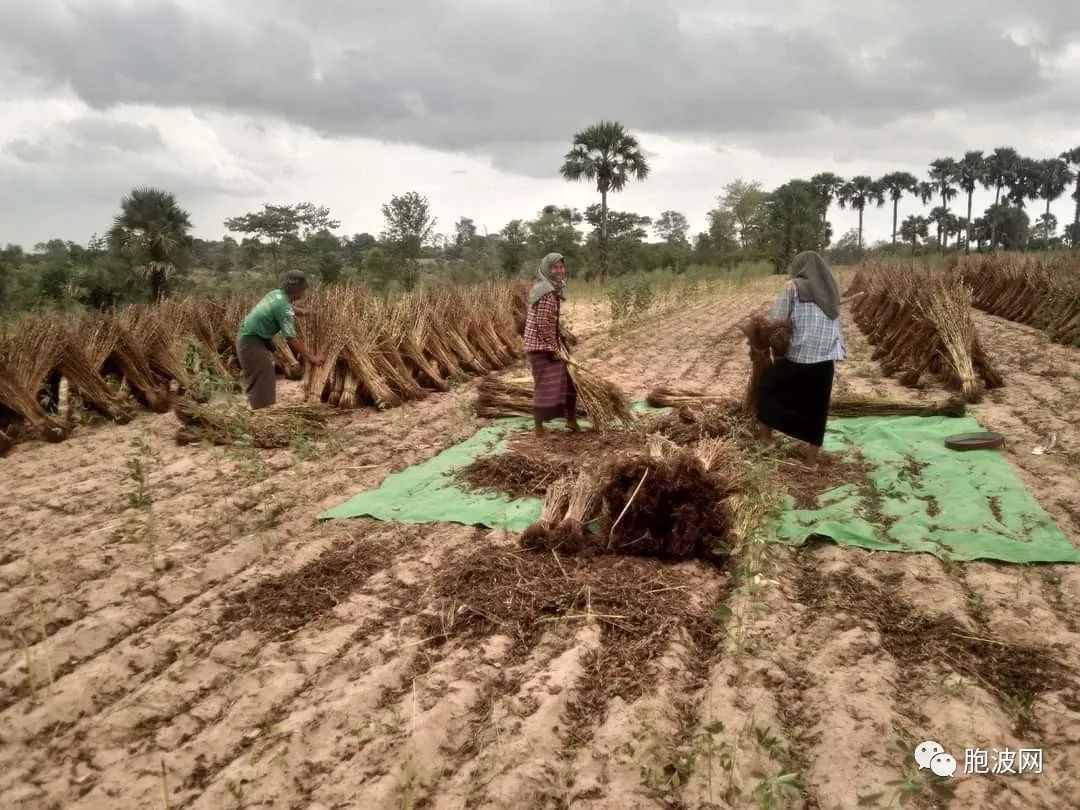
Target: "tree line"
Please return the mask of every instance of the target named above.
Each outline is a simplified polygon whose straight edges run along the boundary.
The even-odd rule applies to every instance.
[[[326,207],[309,202],[264,205],[262,209],[226,219],[222,226],[232,234],[215,241],[192,238],[190,216],[169,191],[138,187],[125,197],[106,235],[93,237],[86,246],[54,239],[29,252],[11,244],[0,251],[0,300],[9,311],[46,303],[71,303],[101,309],[136,300],[158,300],[177,290],[210,291],[263,280],[287,267],[299,267],[325,282],[349,279],[378,289],[411,288],[427,275],[461,281],[526,273],[537,257],[553,250],[567,255],[576,271],[587,278],[701,264],[724,267],[748,260],[767,261],[780,270],[802,249],[828,250],[833,261],[855,262],[864,256],[863,215],[867,207],[892,206],[892,237],[872,250],[885,253],[958,250],[1039,249],[1080,245],[1080,147],[1045,160],[1026,159],[1009,147],[932,161],[924,181],[907,172],[893,172],[877,179],[862,175],[845,179],[829,172],[790,181],[767,193],[759,183],[736,180],[726,185],[707,217],[708,228],[692,237],[686,215],[670,209],[653,217],[609,208],[609,195],[650,177],[650,167],[638,140],[617,122],[601,122],[576,134],[559,170],[566,181],[594,183],[601,200],[583,210],[550,204],[530,219],[513,219],[496,233],[480,233],[473,219],[460,216],[449,235],[440,234],[428,199],[416,190],[394,196],[381,207],[385,228],[378,234],[337,235],[340,224]],[[1074,184],[1075,216],[1061,237],[1049,206]],[[828,215],[833,204],[858,212],[858,227],[834,242]],[[993,205],[975,217],[972,198],[979,187],[995,192]],[[909,200],[933,206],[928,216],[899,213]],[[1037,200],[1046,203],[1033,228],[1024,206]],[[967,206],[957,215],[951,207],[962,194]]]

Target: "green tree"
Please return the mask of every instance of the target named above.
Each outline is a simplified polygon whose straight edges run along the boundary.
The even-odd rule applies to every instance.
[[[820,206],[822,223],[827,238],[829,231],[827,218],[828,210],[833,200],[838,198],[839,194],[845,183],[844,179],[831,172],[826,172],[818,174],[811,178],[810,183],[814,190]]]
[[[821,216],[822,200],[811,183],[803,180],[793,180],[772,191],[765,201],[762,219],[762,227],[758,235],[762,251],[771,261],[778,271],[788,266],[796,254],[805,250],[822,250],[826,227]]]
[[[731,211],[737,225],[739,242],[744,249],[753,241],[754,228],[758,225],[763,204],[766,196],[758,182],[748,182],[738,179],[726,185],[722,196],[719,201],[721,206]]]
[[[984,160],[984,174],[981,181],[985,189],[995,189],[994,205],[988,210],[995,214],[1001,211],[1000,204],[1002,192],[1012,181],[1015,175],[1020,159],[1016,150],[1009,147],[998,147],[988,156]],[[997,234],[998,223],[990,217],[990,240],[991,248],[995,250],[998,243]]]
[[[561,210],[554,206],[547,206],[538,214],[537,218],[527,223],[529,245],[535,254],[542,255],[552,252],[559,252],[570,258],[577,258],[581,234],[568,220]]]
[[[965,253],[970,253],[971,232],[973,197],[976,188],[982,181],[986,171],[985,162],[982,151],[967,151],[964,156],[957,164],[954,176],[958,185],[967,195],[967,216],[965,220]]]
[[[928,221],[925,217],[917,215],[911,215],[906,218],[902,224],[900,232],[905,242],[911,245],[911,252],[913,256],[915,255],[919,239],[927,239],[929,231],[929,225]]]
[[[607,210],[607,227],[609,251],[618,275],[634,270],[641,270],[644,266],[643,243],[648,234],[647,228],[653,223],[650,217],[628,212]],[[594,228],[590,241],[599,249],[604,213],[601,206],[593,204],[585,209],[584,220]]]
[[[116,217],[110,233],[110,240],[117,249],[132,259],[149,281],[152,301],[161,301],[168,295],[170,278],[183,266],[191,239],[188,233],[191,225],[188,213],[180,208],[174,195],[162,190],[139,186],[121,200],[121,212]]]
[[[733,260],[739,248],[737,226],[733,213],[725,208],[716,208],[707,213],[709,226],[707,243],[700,239],[695,249],[699,254],[699,260],[705,260],[700,251],[706,247],[709,255],[713,260],[724,261]]]
[[[265,204],[262,210],[226,219],[223,227],[232,232],[264,238],[268,241],[274,266],[278,267],[279,252],[287,263],[288,259],[287,246],[296,243],[301,236],[305,239],[311,234],[323,230],[336,230],[341,223],[331,217],[329,209],[309,202],[302,202],[294,205],[275,205]]]
[[[390,246],[400,261],[413,260],[420,258],[422,248],[431,242],[437,220],[431,215],[429,200],[413,190],[402,195],[396,195],[381,208],[385,223],[382,240]]]
[[[991,234],[998,242],[991,244],[992,249],[1002,248],[1006,250],[1022,250],[1026,248],[1030,233],[1030,221],[1025,211],[1021,207],[1003,203],[997,206],[992,206],[985,211],[985,219],[991,223]]]
[[[467,248],[475,246],[478,238],[477,228],[474,221],[470,218],[465,217],[461,217],[455,224],[453,243],[451,250],[449,252],[453,258],[461,259]]]
[[[1050,237],[1051,231],[1048,226],[1052,217],[1050,209],[1052,202],[1060,198],[1068,188],[1074,178],[1066,161],[1060,157],[1043,160],[1038,162],[1037,190],[1038,196],[1046,202],[1045,216],[1039,220],[1043,225],[1044,248],[1049,248]],[[1056,230],[1056,217],[1053,224]]]
[[[1021,157],[1009,182],[1007,198],[1014,206],[1024,209],[1026,201],[1039,200],[1040,182],[1042,171],[1039,161],[1029,158]]]
[[[602,121],[576,134],[570,151],[566,154],[561,171],[564,178],[570,181],[595,181],[601,196],[601,210],[599,235],[601,276],[606,278],[609,272],[607,213],[608,208],[607,197],[609,191],[620,192],[632,177],[643,182],[649,175],[649,166],[636,138],[628,133],[620,123]]]
[[[688,245],[687,236],[689,225],[687,218],[680,212],[669,210],[661,213],[653,226],[655,235],[669,244],[676,245]]]
[[[1074,175],[1076,183],[1072,197],[1075,202],[1073,225],[1069,227],[1070,246],[1075,249],[1080,248],[1080,146],[1064,152],[1060,156],[1070,167]]]
[[[898,230],[898,208],[899,202],[905,194],[916,194],[918,186],[918,179],[913,175],[906,172],[893,172],[882,177],[878,182],[879,187],[888,194],[893,206],[892,244],[896,245]]]
[[[529,234],[528,228],[520,218],[511,221],[500,231],[499,256],[504,276],[508,278],[515,276],[520,272],[526,257]]]
[[[838,200],[842,209],[849,206],[858,211],[859,216],[858,233],[858,245],[861,252],[863,248],[863,216],[866,205],[883,206],[885,201],[882,189],[870,176],[856,176],[842,186],[838,195]]]

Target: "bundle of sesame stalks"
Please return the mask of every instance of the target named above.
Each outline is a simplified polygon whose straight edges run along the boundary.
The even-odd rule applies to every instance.
[[[325,433],[332,409],[320,403],[304,403],[272,406],[268,408],[252,411],[242,406],[232,405],[227,407],[202,405],[185,398],[177,401],[175,413],[182,426],[175,437],[178,444],[208,442],[217,445],[248,444],[260,448],[277,448],[290,446],[294,440],[316,438]]]
[[[701,403],[718,402],[729,400],[730,396],[718,394],[711,394],[691,389],[684,389],[660,386],[654,389],[649,393],[646,399],[647,404],[655,408],[670,407],[679,407],[685,405],[693,405]]]
[[[500,378],[493,372],[483,378],[479,384],[476,408],[476,415],[482,418],[497,418],[515,415],[528,415],[532,413],[533,384],[528,380],[513,380]]]
[[[64,339],[60,330],[43,330],[35,331],[27,329],[3,335],[0,343],[0,403],[26,420],[46,441],[62,441],[70,432],[69,426],[43,408],[38,396],[57,365],[64,346]]]
[[[751,375],[748,381],[744,397],[744,406],[747,412],[753,412],[756,407],[757,394],[762,376],[767,368],[784,356],[790,344],[792,333],[791,323],[787,321],[774,320],[756,313],[740,326],[748,341],[752,366]]]
[[[531,550],[546,550],[550,545],[549,536],[551,531],[564,515],[569,503],[574,480],[570,475],[557,478],[547,489],[543,502],[540,519],[525,529],[521,536],[520,541],[522,547]]]
[[[923,402],[886,398],[847,395],[834,397],[830,403],[829,411],[831,415],[843,417],[873,416],[928,416],[963,417],[967,409],[963,396],[953,396],[943,401],[933,402]]]
[[[600,540],[586,531],[585,524],[596,516],[600,503],[600,491],[603,484],[602,478],[594,472],[581,471],[569,486],[568,505],[563,519],[556,525],[550,515],[545,523],[543,514],[539,522],[530,526],[522,536],[522,545],[532,550],[552,551],[570,555],[599,552],[601,548]],[[552,489],[568,486],[563,482],[568,479],[561,479],[552,485]],[[556,490],[551,500],[561,499],[565,496]]]
[[[569,373],[577,393],[577,400],[595,430],[602,432],[630,423],[634,418],[631,411],[628,397],[614,384],[599,377],[583,367],[571,358],[565,346],[561,346],[557,355],[566,362]]]
[[[932,289],[927,296],[916,302],[923,316],[935,326],[949,364],[943,371],[960,389],[968,401],[977,402],[982,398],[983,387],[976,375],[973,354],[973,345],[976,339],[974,324],[971,315],[971,293],[964,285],[950,284],[935,278]]]

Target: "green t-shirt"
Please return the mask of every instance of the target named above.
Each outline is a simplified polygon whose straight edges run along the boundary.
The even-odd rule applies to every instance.
[[[253,337],[269,340],[279,333],[287,339],[296,337],[294,309],[290,300],[283,290],[275,289],[265,295],[243,320],[238,333],[238,338]]]

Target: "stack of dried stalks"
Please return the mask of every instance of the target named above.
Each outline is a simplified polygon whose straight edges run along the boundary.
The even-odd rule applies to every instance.
[[[515,415],[532,415],[532,400],[534,388],[530,380],[512,380],[500,378],[494,372],[485,376],[479,384],[476,407],[476,415],[482,418],[497,418]]]
[[[412,371],[403,358],[403,346],[410,329],[406,311],[391,302],[384,300],[377,300],[371,307],[374,321],[379,325],[378,346],[380,363],[384,373],[390,384],[403,400],[417,400],[425,398],[428,392],[418,383]]]
[[[898,374],[901,384],[915,387],[926,372],[936,373],[948,384],[962,392],[968,401],[977,401],[985,388],[999,387],[1003,381],[979,343],[970,312],[971,295],[957,277],[918,271],[911,267],[895,265],[877,265],[860,270],[867,293],[853,304],[852,311],[857,324],[875,346],[874,359],[880,359],[885,374]]]
[[[425,348],[431,345],[430,333],[432,328],[428,307],[428,300],[422,293],[410,292],[397,299],[393,305],[397,311],[395,317],[403,324],[404,329],[400,342],[400,350],[404,361],[413,373],[423,384],[428,385],[439,391],[449,391],[450,387],[439,368],[437,352],[425,352]]]
[[[337,404],[345,387],[345,369],[338,366],[353,332],[364,325],[363,321],[353,322],[349,319],[359,316],[354,310],[355,292],[349,288],[341,289],[322,288],[311,294],[305,304],[307,314],[297,322],[298,334],[314,354],[322,354],[324,362],[308,368],[305,383],[306,398]],[[356,384],[355,378],[350,386],[354,396]],[[332,382],[341,384],[336,389]]]
[[[307,403],[283,405],[252,411],[240,406],[221,407],[202,405],[185,398],[177,401],[175,413],[182,425],[175,438],[178,444],[207,442],[218,445],[247,444],[260,448],[273,448],[288,447],[297,439],[315,438],[325,433],[327,423],[332,413],[331,409],[319,403]]]
[[[527,528],[520,541],[525,548],[540,551],[550,551],[570,555],[598,553],[602,550],[602,542],[598,536],[589,532],[585,525],[596,517],[599,509],[602,478],[595,472],[583,470],[568,484],[569,478],[558,479],[549,489],[540,521]],[[566,512],[558,523],[553,513],[556,506],[566,502]],[[563,492],[568,487],[569,493]]]
[[[149,369],[163,381],[175,380],[182,391],[191,388],[192,382],[183,359],[178,352],[180,345],[180,335],[184,331],[186,318],[181,315],[181,309],[167,303],[161,306],[137,305],[128,307],[120,317],[123,326],[146,359]]]
[[[719,403],[732,401],[729,396],[717,394],[710,394],[692,389],[686,389],[660,386],[650,391],[646,398],[647,405],[657,408],[676,408],[688,405],[692,406],[710,403]]]
[[[58,329],[41,329],[36,332],[18,331],[0,336],[0,404],[29,423],[43,439],[51,442],[62,441],[70,432],[70,427],[43,407],[40,396],[55,371],[65,344],[63,333]]]
[[[848,395],[836,395],[831,400],[829,410],[831,415],[841,417],[870,416],[939,416],[960,417],[966,414],[966,404],[963,396],[952,396],[945,400],[936,402],[928,402],[889,398]],[[694,411],[713,410],[720,414],[736,415],[743,404],[732,398],[685,389],[658,388],[650,392],[647,402],[655,407],[671,407],[688,410],[689,420],[685,414],[677,420],[682,423],[695,422]],[[682,443],[686,443],[686,436],[681,435]],[[710,431],[705,430],[704,435],[710,435]]]

